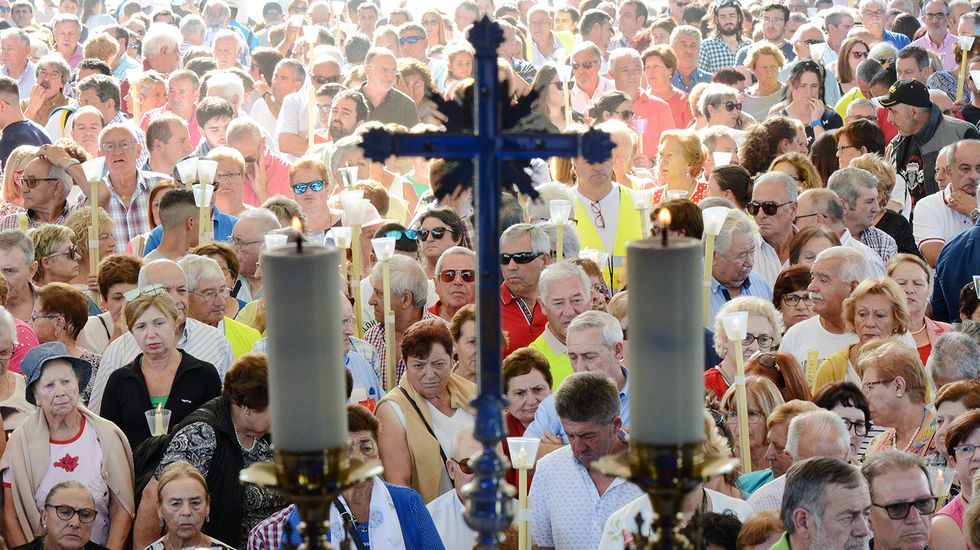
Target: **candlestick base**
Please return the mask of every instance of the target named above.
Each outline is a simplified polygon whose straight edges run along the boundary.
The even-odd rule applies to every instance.
[[[637,547],[648,550],[661,549],[688,548],[694,546],[681,532],[681,505],[685,496],[704,480],[729,472],[735,468],[737,460],[719,455],[704,455],[702,442],[673,445],[655,445],[631,442],[629,451],[604,457],[592,464],[592,468],[602,473],[628,479],[646,492],[650,498],[656,517],[651,520],[651,536],[647,537],[639,524],[634,535]]]
[[[263,486],[279,488],[298,509],[302,521],[300,528],[305,543],[301,546],[307,550],[339,548],[327,543],[326,534],[329,529],[329,511],[332,503],[344,489],[378,475],[384,470],[379,460],[364,462],[348,459],[348,448],[345,446],[316,452],[291,452],[279,450],[275,451],[275,463],[256,463],[241,471],[239,480]]]

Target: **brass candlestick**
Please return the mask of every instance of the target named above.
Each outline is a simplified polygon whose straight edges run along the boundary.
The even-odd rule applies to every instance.
[[[316,452],[294,452],[275,450],[275,463],[259,463],[251,465],[240,473],[240,480],[258,485],[279,488],[298,509],[302,520],[300,528],[305,543],[299,547],[307,550],[340,548],[327,543],[326,535],[329,529],[329,514],[331,505],[344,489],[378,475],[384,470],[379,460],[364,462],[348,459],[348,446]]]
[[[637,547],[648,550],[663,549],[689,548],[694,545],[680,532],[682,525],[681,505],[685,496],[705,480],[728,472],[735,468],[738,460],[720,455],[705,455],[702,442],[671,445],[656,445],[631,442],[629,450],[602,458],[591,465],[596,471],[630,480],[642,489],[649,495],[655,514],[651,521],[651,537],[642,532],[642,521],[638,521],[635,537]]]

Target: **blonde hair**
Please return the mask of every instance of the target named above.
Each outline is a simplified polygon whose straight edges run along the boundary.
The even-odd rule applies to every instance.
[[[614,316],[619,320],[626,318],[628,311],[628,290],[624,290],[615,294],[609,302],[606,307],[607,312]]]
[[[754,72],[754,68],[755,64],[762,55],[767,55],[775,57],[780,69],[786,64],[786,58],[780,49],[767,42],[759,42],[752,46],[749,50],[743,66]]]
[[[241,170],[245,170],[245,161],[243,155],[237,150],[233,148],[225,146],[220,146],[211,150],[207,155],[207,159],[216,161],[227,160],[235,162]]]
[[[865,279],[853,290],[850,296],[843,301],[843,312],[842,316],[847,330],[853,333],[855,326],[854,320],[858,301],[868,296],[883,296],[887,298],[892,308],[892,314],[896,323],[893,335],[903,334],[908,331],[910,317],[908,312],[906,299],[903,291],[894,280],[888,277]]]
[[[930,295],[932,288],[932,276],[931,269],[923,259],[916,255],[905,253],[899,253],[891,258],[886,265],[886,275],[891,278],[898,266],[904,263],[911,263],[916,265],[925,273],[928,285]]]
[[[868,368],[874,368],[880,379],[887,381],[895,380],[900,377],[904,380],[907,394],[921,403],[925,404],[928,390],[928,381],[918,351],[896,340],[889,338],[876,338],[863,345],[858,357],[857,364],[858,374],[862,376]]]
[[[83,44],[83,55],[85,59],[94,58],[102,60],[108,64],[112,65],[119,50],[119,44],[115,38],[106,33],[101,32],[89,37]]]
[[[327,178],[328,171],[327,166],[320,160],[306,157],[299,160],[291,165],[288,172],[290,181],[299,170],[310,169],[319,172],[325,182],[329,180]]]
[[[691,130],[668,130],[661,133],[659,151],[664,149],[665,142],[670,139],[676,139],[681,146],[690,167],[690,176],[695,177],[702,172],[707,156],[707,151],[703,145],[697,133]]]
[[[189,463],[181,460],[172,463],[166,466],[162,471],[158,481],[157,492],[158,502],[162,503],[164,487],[171,482],[183,478],[189,478],[198,482],[204,490],[206,503],[210,505],[210,495],[206,480],[200,471],[195,467]]]
[[[88,232],[91,225],[91,206],[84,206],[77,209],[69,215],[64,222],[64,225],[73,231],[74,235],[71,241],[73,246],[77,248],[81,256],[87,260],[89,251],[88,244]],[[98,206],[98,213],[99,227],[103,230],[110,227],[113,221],[108,212]]]
[[[879,205],[882,209],[888,204],[892,192],[896,184],[896,171],[894,166],[885,160],[882,156],[875,153],[868,153],[855,158],[850,162],[849,167],[864,169],[873,175],[878,182],[878,190],[880,198]]]
[[[37,268],[33,280],[36,282],[42,280],[46,274],[43,265],[43,259],[51,255],[56,253],[56,248],[62,243],[66,241],[71,242],[75,235],[73,231],[67,227],[60,225],[50,224],[46,224],[30,232],[30,237],[33,242],[35,251],[34,258],[37,259]]]
[[[29,145],[22,145],[15,148],[6,159],[3,171],[2,186],[2,200],[10,202],[18,201],[23,199],[22,191],[19,186],[14,180],[14,174],[18,171],[23,171],[26,167],[37,155],[38,147]]]
[[[792,418],[801,414],[821,410],[821,408],[812,402],[798,399],[794,399],[778,405],[767,418],[767,427],[770,431],[775,425],[784,424],[788,425]]]
[[[772,348],[777,347],[781,341],[782,329],[782,320],[772,303],[761,298],[744,296],[728,301],[719,311],[716,317],[714,328],[714,348],[719,355],[724,355],[723,350],[727,347],[729,340],[725,332],[721,319],[723,315],[743,311],[763,317],[769,323],[773,339]]]
[[[142,294],[133,300],[126,303],[124,312],[127,328],[131,331],[133,327],[141,315],[146,312],[149,308],[154,307],[161,311],[176,329],[179,314],[176,305],[170,296],[166,293],[154,294]]]
[[[596,129],[609,133],[615,145],[613,155],[620,150],[623,154],[622,161],[628,172],[632,171],[633,160],[635,156],[635,150],[639,137],[627,124],[617,119],[610,119],[596,125]],[[617,182],[623,185],[630,186],[630,182]]]
[[[809,189],[826,187],[823,182],[817,169],[811,160],[804,155],[796,152],[790,152],[777,156],[772,162],[769,167],[769,171],[772,172],[777,164],[784,162],[791,164],[800,172],[803,181],[797,183],[797,187],[800,192]]]
[[[754,400],[767,419],[784,401],[783,397],[773,382],[767,378],[756,376],[749,376],[744,383],[748,401]],[[733,385],[725,392],[720,405],[721,409],[727,411],[736,410],[736,395],[737,385]]]

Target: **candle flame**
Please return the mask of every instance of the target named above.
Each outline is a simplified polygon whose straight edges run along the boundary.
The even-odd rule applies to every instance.
[[[294,216],[292,219],[291,225],[293,229],[300,233],[303,233],[303,224],[301,220],[298,216]]]
[[[161,401],[157,406],[157,414],[162,414],[162,410],[163,404]]]
[[[658,221],[662,229],[666,230],[669,226],[671,222],[671,215],[669,209],[665,208],[661,208],[658,215]]]

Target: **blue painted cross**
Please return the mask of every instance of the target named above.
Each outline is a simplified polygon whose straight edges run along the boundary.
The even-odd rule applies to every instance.
[[[475,438],[484,445],[484,451],[475,464],[476,478],[467,498],[466,522],[479,533],[479,543],[482,548],[495,548],[501,532],[511,525],[510,496],[502,478],[507,466],[496,452],[496,446],[505,435],[501,381],[500,278],[499,254],[500,161],[555,157],[582,157],[591,162],[601,162],[609,159],[614,145],[607,133],[592,130],[583,135],[565,134],[504,132],[501,128],[501,87],[498,80],[497,49],[503,40],[503,31],[485,16],[470,29],[468,37],[476,52],[474,116],[477,124],[472,132],[431,132],[409,135],[377,129],[364,133],[362,147],[366,157],[380,163],[391,156],[454,159],[477,159],[477,180],[475,193],[477,266],[480,273],[477,297],[477,329],[479,394],[474,402],[477,413]]]

